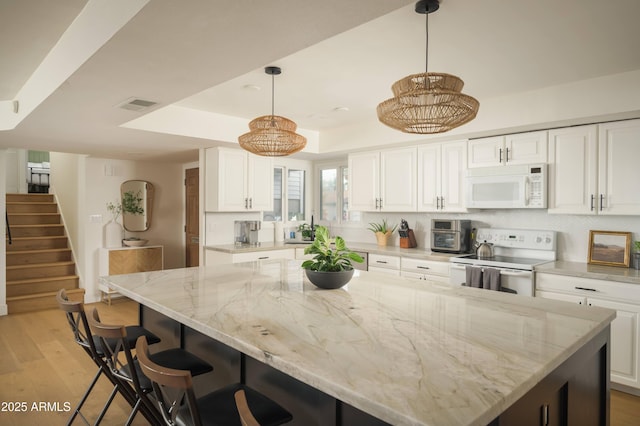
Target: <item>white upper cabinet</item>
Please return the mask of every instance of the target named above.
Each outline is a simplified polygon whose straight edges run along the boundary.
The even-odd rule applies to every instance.
[[[273,202],[273,164],[271,158],[257,156],[238,149],[228,148],[211,148],[206,150],[205,183],[205,211],[223,211],[230,212],[271,210]]]
[[[598,180],[599,199],[598,214],[625,215],[635,215],[640,214],[640,192],[636,186],[640,179],[640,168],[638,164],[640,157],[640,120],[629,120],[625,121],[608,123],[599,125],[598,146],[598,163],[599,167]]]
[[[640,156],[640,120],[628,120],[597,125],[579,126],[549,131],[549,213],[615,215],[640,215],[640,192],[635,188],[635,184],[640,178],[640,169],[637,165],[637,160]]]
[[[597,185],[597,126],[593,125],[557,129],[549,131],[548,206],[548,213],[585,214],[595,214]]]
[[[348,160],[349,186],[349,209],[357,211],[376,211],[401,212],[416,211],[417,201],[417,147],[409,147],[379,151],[350,154]]]
[[[527,164],[546,163],[548,158],[547,151],[547,131],[530,132],[490,137],[471,140],[468,143],[468,167],[472,168],[505,165]]]
[[[467,140],[454,142],[429,144],[423,145],[418,148],[418,211],[425,212],[441,211],[448,212],[466,212],[464,202],[465,198],[464,193],[465,188],[464,181],[467,159]]]

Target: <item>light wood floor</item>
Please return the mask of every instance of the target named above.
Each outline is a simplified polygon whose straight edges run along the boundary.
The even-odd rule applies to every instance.
[[[6,426],[41,425],[64,425],[69,416],[69,412],[40,411],[36,410],[39,403],[59,403],[62,410],[65,403],[69,403],[73,409],[86,389],[96,370],[95,366],[86,354],[74,342],[64,315],[59,309],[30,313],[17,314],[0,317],[0,403],[7,405],[13,402],[27,402],[27,412],[7,412],[8,405],[0,407],[0,425]],[[629,394],[611,391],[611,426],[640,426],[640,398]],[[116,301],[111,306],[101,303],[96,304],[103,322],[134,324],[137,320],[137,303],[130,301]],[[92,422],[102,407],[111,390],[111,385],[105,378],[101,378],[82,411]],[[122,397],[117,395],[101,425],[123,425],[130,411],[130,407]],[[148,423],[138,414],[133,425],[144,425]],[[75,424],[83,424],[81,420],[76,419]]]

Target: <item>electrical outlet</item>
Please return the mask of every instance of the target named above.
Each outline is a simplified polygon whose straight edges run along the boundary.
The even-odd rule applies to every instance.
[[[100,214],[96,214],[94,215],[90,215],[89,218],[89,222],[92,223],[102,223],[102,215]]]

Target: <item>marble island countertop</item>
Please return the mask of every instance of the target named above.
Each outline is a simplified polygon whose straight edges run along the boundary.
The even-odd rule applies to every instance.
[[[278,260],[159,271],[100,278],[103,282],[128,297],[382,420],[397,425],[487,424],[526,393],[592,338],[605,329],[615,316],[614,310],[590,308],[547,299],[524,297],[472,288],[456,287],[359,271],[345,288],[337,290],[319,290],[306,280],[298,261]]]
[[[416,258],[420,259],[438,261],[448,262],[451,257],[458,256],[460,254],[454,254],[435,252],[418,247],[416,248],[401,248],[397,246],[379,246],[375,244],[361,243],[348,243],[347,245],[351,250],[386,255],[391,255]],[[241,245],[229,244],[205,246],[204,250],[211,250],[231,254],[253,252],[302,248],[311,243],[302,241],[288,242],[265,242],[258,245]]]

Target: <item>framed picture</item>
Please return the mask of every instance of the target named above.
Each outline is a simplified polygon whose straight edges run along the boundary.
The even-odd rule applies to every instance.
[[[630,259],[631,232],[599,231],[591,230],[589,240],[588,263],[613,266],[625,267],[629,267]]]

